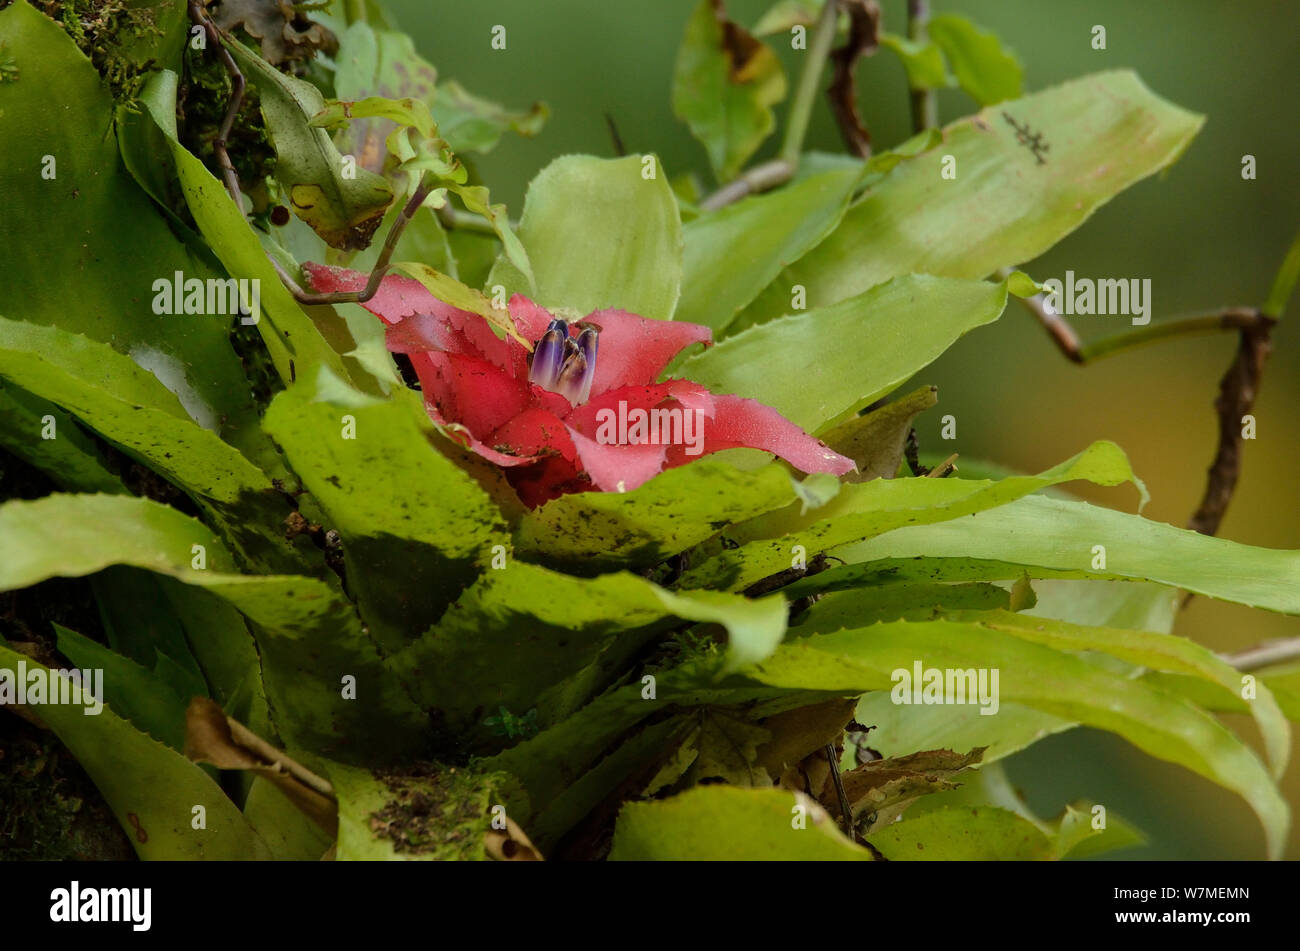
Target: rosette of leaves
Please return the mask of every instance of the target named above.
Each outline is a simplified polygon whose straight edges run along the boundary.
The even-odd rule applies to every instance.
[[[411,98],[367,89],[366,107],[279,114],[274,144],[344,142],[354,119],[383,120],[389,156],[368,166],[396,196],[410,194],[412,174],[432,172],[498,235],[499,259],[484,280],[462,283],[457,244],[423,208],[398,251],[438,297],[481,305],[498,285],[580,313],[605,306],[712,327],[717,344],[679,360],[672,374],[767,404],[857,462],[857,475],[800,477],[767,455],[732,451],[664,472],[630,493],[579,492],[527,509],[494,468],[431,422],[383,346],[383,328],[356,306],[300,307],[268,262],[348,261],[301,221],[259,232],[176,134],[174,72],[158,70],[118,120],[90,62],[56,24],[19,0],[0,13],[0,37],[20,79],[0,85],[0,127],[9,155],[0,183],[36,168],[56,138],[81,195],[19,202],[0,219],[9,289],[67,256],[89,205],[101,234],[131,221],[132,258],[87,261],[84,279],[31,298],[9,291],[0,307],[0,444],[54,489],[0,503],[0,591],[23,592],[57,578],[88,578],[101,615],[93,629],[6,630],[0,672],[63,662],[105,670],[105,710],[29,708],[79,758],[142,858],[756,858],[1065,857],[1132,844],[1138,833],[1116,817],[1100,829],[1086,800],[1046,822],[1010,794],[997,761],[1052,733],[1088,724],[1236,792],[1258,816],[1272,857],[1286,840],[1290,813],[1278,790],[1297,710],[1295,671],[1262,670],[1244,693],[1240,674],[1202,646],[1171,633],[1179,591],[1300,614],[1300,555],[1218,540],[1043,490],[1077,480],[1146,491],[1118,447],[1101,441],[1038,475],[915,477],[900,463],[910,422],[937,401],[933,388],[893,395],[960,336],[1000,317],[1010,295],[1036,290],[1027,277],[985,278],[1051,247],[1118,191],[1170,164],[1188,145],[1203,120],[1155,96],[1130,72],[1093,75],[1000,105],[1051,140],[1051,162],[1038,166],[1008,125],[985,110],[942,130],[964,174],[941,186],[934,138],[831,168],[687,222],[657,163],[561,157],[533,182],[517,233]],[[259,335],[276,378],[268,407],[256,406],[222,333],[139,313],[159,263],[205,276],[261,279]],[[1000,670],[1000,707],[893,704],[895,671],[924,667]],[[1248,711],[1264,739],[1262,756],[1216,718],[1216,711]],[[52,125],[45,95],[76,102],[86,122]],[[142,140],[158,145],[162,162],[145,169],[137,162]],[[807,310],[790,306],[794,284],[807,290]],[[240,770],[243,782],[218,784],[216,770]],[[158,183],[185,199],[170,208]],[[75,166],[81,148],[100,166]]]

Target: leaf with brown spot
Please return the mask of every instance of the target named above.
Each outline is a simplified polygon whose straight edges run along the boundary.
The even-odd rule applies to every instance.
[[[355,169],[355,177],[344,177],[343,158],[325,129],[308,125],[311,119],[326,108],[324,97],[312,84],[282,73],[237,40],[223,33],[222,41],[250,82],[257,86],[261,108],[277,155],[275,176],[290,199],[294,212],[332,247],[341,250],[359,250],[368,246],[395,194],[384,179],[360,166]]]
[[[732,179],[776,126],[771,107],[786,97],[786,81],[783,69],[773,50],[727,17],[722,0],[700,0],[686,27],[674,70],[673,93],[673,112],[687,123],[693,135],[706,147],[716,177],[721,181]]]

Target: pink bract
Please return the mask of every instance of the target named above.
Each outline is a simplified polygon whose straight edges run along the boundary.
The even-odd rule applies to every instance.
[[[482,317],[441,302],[416,280],[390,274],[364,307],[386,323],[388,350],[407,355],[418,377],[429,417],[476,453],[502,467],[523,502],[533,507],[566,493],[590,490],[631,491],[662,471],[719,450],[746,447],[773,452],[804,472],[848,473],[854,465],[772,409],[752,399],[712,393],[697,383],[680,379],[657,380],[664,368],[681,350],[695,343],[711,344],[711,330],[700,325],[647,319],[619,310],[596,310],[579,323],[599,330],[599,351],[587,401],[575,406],[565,396],[529,382],[529,355],[516,340],[498,337]],[[636,411],[693,410],[704,431],[692,445],[617,443],[602,437],[601,426],[622,411],[624,418]],[[519,294],[509,300],[509,314],[523,339],[539,341],[554,319],[550,313]],[[317,292],[356,291],[364,286],[367,275],[346,269],[309,264],[304,268]]]

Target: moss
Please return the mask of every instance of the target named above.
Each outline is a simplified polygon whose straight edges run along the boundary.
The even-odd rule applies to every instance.
[[[178,95],[178,128],[181,144],[202,159],[215,176],[221,176],[212,145],[224,120],[231,93],[231,80],[219,58],[187,48],[185,78]],[[227,149],[243,190],[253,195],[255,206],[265,205],[265,183],[274,173],[276,157],[261,111],[256,88],[248,85],[227,143]]]
[[[0,861],[27,860],[128,860],[135,857],[128,839],[87,775],[53,734],[41,730],[6,712],[0,715],[0,846]]]
[[[93,64],[117,100],[127,101],[138,96],[146,76],[155,66],[152,60],[140,61],[132,58],[126,51],[143,42],[155,41],[164,34],[157,24],[155,11],[147,7],[133,6],[129,0],[30,0],[35,7],[60,25]],[[12,0],[0,0],[0,9],[9,6]]]

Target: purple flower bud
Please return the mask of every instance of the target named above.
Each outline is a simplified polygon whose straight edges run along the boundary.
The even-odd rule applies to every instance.
[[[585,403],[589,397],[595,370],[598,341],[597,331],[588,327],[580,334],[576,344],[569,342],[572,346],[561,369],[554,390],[564,396],[575,406]]]
[[[567,322],[557,318],[552,320],[547,330],[535,348],[530,369],[529,381],[553,391],[564,364],[569,341]]]

